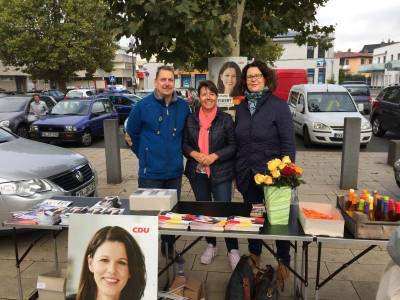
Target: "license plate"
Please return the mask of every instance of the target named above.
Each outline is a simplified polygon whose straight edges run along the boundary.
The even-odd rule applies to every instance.
[[[334,133],[334,137],[337,138],[343,138],[343,133]]]
[[[80,190],[76,192],[75,191],[75,196],[79,197],[83,197],[87,196],[93,192],[94,192],[96,187],[96,186],[94,181],[87,186]]]
[[[59,133],[57,132],[42,132],[42,137],[59,137]]]

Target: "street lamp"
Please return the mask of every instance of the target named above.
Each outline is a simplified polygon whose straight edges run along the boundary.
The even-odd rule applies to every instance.
[[[134,45],[133,40],[132,36],[130,39],[129,46],[132,56],[132,85],[135,93],[136,87],[136,78],[135,74],[136,68],[136,57],[134,56],[133,49]]]

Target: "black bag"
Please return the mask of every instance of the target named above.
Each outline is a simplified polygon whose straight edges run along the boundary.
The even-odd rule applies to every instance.
[[[277,293],[276,272],[272,266],[267,265],[265,269],[257,268],[258,271],[255,277],[254,275],[251,263],[251,259],[249,256],[243,255],[237,265],[231,276],[226,289],[225,300],[264,300],[268,299],[275,300],[277,299]]]

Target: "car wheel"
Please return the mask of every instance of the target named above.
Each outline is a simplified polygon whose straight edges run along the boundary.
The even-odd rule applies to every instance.
[[[366,149],[368,145],[368,143],[363,143],[365,144],[360,144],[360,148],[362,149]]]
[[[28,130],[25,125],[19,125],[16,132],[18,136],[25,138],[28,138]]]
[[[307,149],[308,148],[312,146],[312,142],[310,138],[307,126],[304,126],[303,131],[303,137],[304,145]]]
[[[87,147],[91,145],[93,140],[91,132],[89,130],[85,130],[81,138],[81,141],[80,142],[82,146]]]
[[[374,118],[373,117],[372,124],[372,131],[374,135],[380,137],[384,135],[386,131],[382,127],[382,123],[379,117],[378,116]]]

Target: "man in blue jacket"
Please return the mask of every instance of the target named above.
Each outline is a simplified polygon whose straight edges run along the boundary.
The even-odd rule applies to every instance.
[[[153,93],[147,96],[137,103],[130,113],[127,125],[127,130],[132,142],[131,148],[139,160],[139,173],[138,184],[139,188],[150,188],[177,189],[178,201],[180,197],[183,170],[182,137],[186,118],[190,112],[189,108],[185,101],[177,96],[174,90],[175,86],[174,69],[169,66],[160,66],[157,70],[155,81],[155,89]],[[162,239],[162,251],[164,254],[166,242],[168,245],[169,254],[172,254],[173,242],[174,240],[173,236],[164,236]]]

